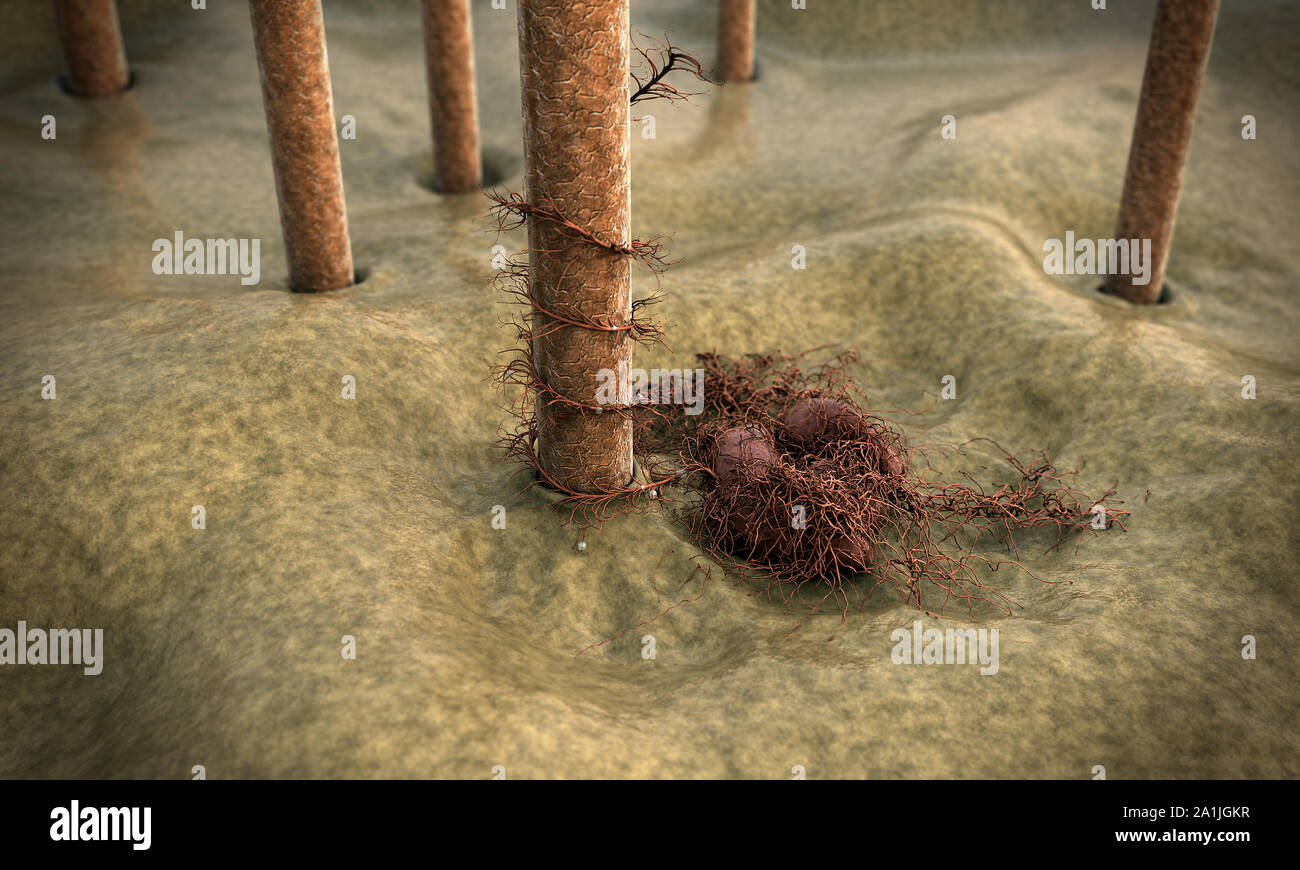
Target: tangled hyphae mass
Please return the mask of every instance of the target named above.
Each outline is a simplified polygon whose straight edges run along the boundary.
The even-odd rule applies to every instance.
[[[1061,471],[1045,453],[1002,452],[1006,464],[1003,482],[983,484],[967,473],[960,484],[940,481],[925,456],[936,448],[909,448],[901,431],[857,403],[861,392],[845,371],[858,357],[852,350],[804,372],[794,357],[773,353],[732,359],[708,352],[697,356],[708,383],[702,415],[657,414],[638,423],[637,448],[657,479],[673,464],[689,494],[677,511],[697,544],[734,573],[759,582],[758,589],[787,604],[799,602],[816,610],[832,602],[843,612],[883,583],[895,587],[910,606],[941,614],[955,602],[971,610],[981,601],[1008,612],[1015,603],[991,587],[990,575],[1007,565],[1035,576],[1021,561],[1016,535],[1030,529],[1048,529],[1051,550],[1075,536],[1122,525],[1127,512],[1115,507],[1113,487],[1095,499],[1069,487],[1066,481],[1080,469]]]

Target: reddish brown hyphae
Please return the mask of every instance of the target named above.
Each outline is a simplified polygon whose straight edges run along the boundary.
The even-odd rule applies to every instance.
[[[857,404],[860,392],[845,370],[859,358],[850,350],[804,372],[799,357],[774,353],[731,359],[709,352],[696,357],[707,373],[703,414],[660,413],[637,423],[637,455],[655,480],[675,479],[688,490],[677,513],[698,545],[737,576],[759,583],[759,591],[787,604],[803,603],[815,611],[832,601],[843,613],[881,584],[893,585],[913,607],[942,614],[955,602],[972,611],[978,601],[1008,612],[1015,603],[989,586],[989,575],[1008,565],[1034,576],[1020,561],[1016,534],[1032,529],[1048,529],[1049,548],[1054,550],[1076,535],[1096,531],[1097,506],[1104,506],[1104,527],[1123,527],[1127,512],[1107,505],[1114,488],[1092,499],[1065,482],[1079,470],[1060,471],[1046,454],[1002,451],[1006,464],[1001,482],[981,483],[966,473],[962,484],[938,480],[924,457],[944,447],[908,448],[900,431]]]

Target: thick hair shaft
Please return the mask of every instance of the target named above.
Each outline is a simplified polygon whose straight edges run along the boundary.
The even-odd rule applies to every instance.
[[[478,189],[481,181],[481,165],[470,5],[468,0],[421,0],[423,31],[434,162],[434,185],[441,192],[466,192]]]
[[[519,28],[526,198],[531,203],[545,203],[604,244],[577,244],[562,225],[530,216],[528,221],[529,285],[537,303],[541,321],[532,340],[532,362],[538,378],[551,390],[583,405],[597,405],[600,370],[620,371],[630,364],[632,341],[625,330],[610,331],[568,326],[547,329],[545,312],[570,311],[614,325],[630,322],[630,243],[629,78],[630,57],[628,0],[519,0]],[[624,414],[594,412],[567,403],[540,401],[537,408],[539,465],[546,474],[574,491],[595,492],[625,487],[633,474],[632,423]]]
[[[54,6],[58,30],[68,69],[67,87],[76,95],[87,98],[99,98],[119,93],[128,86],[130,77],[121,35],[115,0],[55,0]]]
[[[754,70],[754,48],[756,13],[756,0],[719,0],[718,33],[718,54],[717,77],[724,82],[739,82],[752,80]]]
[[[303,292],[328,291],[352,285],[354,274],[320,0],[251,0],[250,5],[253,34],[260,74],[278,201],[292,289]]]
[[[1128,161],[1115,239],[1151,239],[1149,269],[1143,277],[1148,283],[1134,283],[1132,271],[1110,276],[1109,290],[1133,303],[1150,304],[1160,299],[1182,184],[1183,172],[1192,137],[1198,100],[1220,0],[1158,0]]]

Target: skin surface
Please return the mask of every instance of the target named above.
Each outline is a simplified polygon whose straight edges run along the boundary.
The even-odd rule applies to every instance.
[[[320,0],[249,2],[284,240],[287,253],[291,288],[301,292],[329,291],[352,285],[354,274]]]
[[[129,73],[120,30],[115,0],[56,0],[54,5],[59,34],[67,64],[69,88],[78,96],[96,98],[112,95],[125,89],[129,82]]]
[[[602,240],[625,245],[630,241],[629,78],[628,3],[557,0],[521,0],[519,7],[520,68],[524,127],[526,196],[530,202],[549,205]],[[626,257],[591,245],[576,243],[548,222],[529,221],[530,283],[539,304],[549,310],[575,310],[623,325],[630,317],[630,262]],[[545,472],[578,491],[597,492],[628,484],[633,472],[631,421],[617,414],[579,411],[542,401],[538,408],[538,457]],[[570,326],[552,330],[534,340],[532,350],[537,377],[559,393],[583,404],[597,405],[598,371],[630,363],[632,340],[625,335]]]
[[[435,186],[441,192],[464,192],[476,190],[480,186],[481,170],[470,4],[468,0],[422,0],[421,5],[434,159]]]
[[[416,181],[430,149],[418,4],[328,1],[329,59],[339,114],[370,101],[358,137],[342,142],[362,285],[329,294],[289,294],[247,7],[215,2],[202,14],[174,1],[119,4],[132,62],[150,61],[120,100],[76,101],[50,84],[62,60],[47,3],[0,2],[0,72],[12,123],[0,127],[0,626],[104,628],[104,668],[0,665],[0,777],[189,778],[1300,778],[1300,80],[1291,70],[1300,3],[1222,3],[1180,203],[1171,305],[1137,306],[1096,290],[1099,278],[1043,274],[1041,243],[1068,228],[1108,236],[1113,229],[1155,4],[884,0],[780,7],[793,25],[765,32],[761,87],[700,88],[693,105],[655,106],[659,138],[633,135],[633,232],[674,235],[658,316],[671,348],[638,345],[640,369],[691,367],[702,350],[738,354],[833,344],[864,351],[851,373],[911,442],[957,444],[982,435],[1010,448],[1049,448],[1083,489],[1111,485],[1134,513],[1129,532],[1101,533],[1061,553],[1036,540],[1021,555],[1045,584],[1004,568],[989,579],[1024,608],[920,618],[892,589],[878,589],[842,623],[833,609],[793,630],[805,611],[753,595],[700,563],[670,505],[616,518],[575,553],[575,533],[490,445],[511,419],[488,373],[515,337],[492,289],[485,201],[433,194]],[[523,191],[516,6],[474,1],[481,140],[507,188]],[[262,285],[245,287],[236,275],[154,275],[149,242],[182,228],[188,236],[264,236]],[[943,629],[1000,629],[996,676],[971,666],[893,665],[891,632],[915,622]],[[636,31],[673,39],[712,58],[716,13],[698,0],[656,0],[635,5]],[[935,456],[945,479],[984,463],[996,480],[997,452],[983,441]],[[37,136],[39,117],[58,113],[58,141]],[[939,136],[939,115],[959,117],[959,139]],[[957,400],[938,400],[939,377],[957,377]],[[1260,117],[1260,139],[1244,141],[1243,112]],[[790,268],[790,247],[808,246],[808,270]],[[634,293],[650,292],[655,278],[634,267]],[[356,400],[341,398],[339,378],[356,375]],[[191,528],[191,506],[207,506],[207,529]],[[1242,376],[1258,378],[1259,399],[1241,397]],[[1258,639],[1258,659],[1241,657],[1243,634]],[[340,658],[342,635],[356,638],[357,659]],[[45,375],[58,379],[55,400],[41,398]],[[527,244],[522,230],[501,239],[509,251]],[[654,635],[658,659],[646,660],[643,636]]]
[[[1219,4],[1218,0],[1160,0],[1157,7],[1128,162],[1115,239],[1151,239],[1150,282],[1136,285],[1126,273],[1110,277],[1109,290],[1131,302],[1146,304],[1157,302],[1162,288],[1182,183],[1183,171],[1190,145],[1205,66],[1212,41]]]

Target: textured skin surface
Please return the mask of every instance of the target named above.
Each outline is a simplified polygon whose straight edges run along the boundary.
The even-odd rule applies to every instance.
[[[0,75],[6,84],[0,215],[0,408],[0,626],[104,627],[104,673],[93,678],[66,666],[0,666],[0,777],[186,779],[203,763],[209,778],[487,779],[500,763],[510,780],[788,778],[797,763],[814,779],[1089,778],[1104,763],[1109,780],[1300,778],[1295,640],[1300,634],[1297,430],[1300,426],[1300,237],[1294,231],[1300,78],[1290,74],[1300,3],[1222,3],[1179,210],[1176,270],[1197,287],[1166,306],[1137,306],[1095,291],[1098,277],[1043,275],[1039,243],[1069,227],[1113,230],[1154,5],[933,0],[816,1],[764,36],[781,60],[760,69],[760,86],[711,89],[660,119],[657,141],[633,136],[637,235],[676,232],[662,317],[673,352],[637,346],[637,367],[689,365],[697,349],[730,353],[842,343],[883,361],[853,367],[875,408],[926,408],[942,373],[956,372],[959,399],[939,402],[923,442],[990,436],[1008,448],[1048,446],[1089,491],[1117,480],[1135,522],[1057,553],[1027,548],[1024,561],[1051,585],[999,571],[991,582],[1025,606],[1011,617],[986,607],[927,625],[1001,629],[1001,670],[892,664],[890,633],[918,615],[883,588],[845,622],[830,608],[791,633],[801,614],[712,576],[700,599],[628,632],[699,589],[697,550],[663,508],[615,517],[581,554],[536,487],[512,504],[523,481],[489,446],[508,417],[487,374],[511,339],[499,293],[489,292],[484,206],[475,196],[432,196],[413,180],[429,139],[418,4],[326,0],[330,71],[368,106],[358,140],[348,142],[347,199],[370,278],[340,294],[282,292],[281,239],[264,239],[264,287],[252,291],[232,276],[153,275],[148,244],[156,235],[241,236],[274,224],[276,205],[246,5],[210,1],[204,14],[171,0],[164,15],[119,3],[130,61],[150,64],[122,99],[77,104],[49,87],[59,45],[48,3],[0,1]],[[520,154],[517,14],[474,1],[476,58],[484,151]],[[633,0],[638,29],[712,51],[717,19],[712,0]],[[959,116],[959,140],[937,136],[937,101]],[[51,108],[59,114],[57,142],[40,141],[33,124]],[[1242,142],[1238,119],[1249,110],[1261,119],[1260,139]],[[1260,400],[1240,398],[1244,373],[1259,375]],[[794,243],[808,244],[808,271],[789,268]],[[341,634],[357,636],[358,659],[340,659]],[[339,397],[342,374],[357,375],[357,400]],[[190,529],[189,509],[207,505],[207,530]],[[39,398],[44,373],[58,377],[58,399]],[[1239,639],[1258,637],[1259,659],[1242,660]],[[522,192],[522,170],[508,165],[503,183]],[[507,529],[489,525],[498,502],[508,507]],[[658,659],[643,659],[643,635],[655,635]],[[974,442],[973,462],[1001,462]]]
[[[289,264],[290,286],[301,292],[332,290],[352,285],[354,276],[320,0],[249,0],[284,240]]]
[[[1112,276],[1110,290],[1133,303],[1153,303],[1160,297],[1182,183],[1183,170],[1189,150],[1203,75],[1213,36],[1219,0],[1160,0],[1157,6],[1128,163],[1115,239],[1151,239],[1150,281],[1144,285],[1134,284],[1127,275]]]
[[[521,85],[524,127],[526,196],[532,203],[552,204],[565,216],[603,240],[625,244],[630,241],[629,83],[628,1],[519,0]],[[630,262],[626,258],[589,245],[575,244],[549,224],[529,221],[530,282],[541,306],[608,316],[620,325],[630,320]],[[544,471],[578,491],[595,491],[625,486],[633,475],[631,422],[614,413],[583,413],[539,402],[539,459]],[[631,340],[624,335],[567,326],[533,342],[532,352],[538,376],[559,393],[584,404],[596,404],[597,372],[606,368],[616,371],[631,359]]]
[[[422,0],[421,5],[434,159],[435,186],[441,192],[463,192],[476,190],[480,185],[481,171],[471,19],[469,0]]]
[[[125,89],[129,81],[129,73],[120,31],[115,0],[55,0],[54,6],[59,33],[68,69],[68,83],[71,90],[79,96],[93,98],[111,95]]]
[[[733,82],[751,80],[753,75],[756,0],[719,0],[718,39],[718,63],[716,73],[720,80]]]

